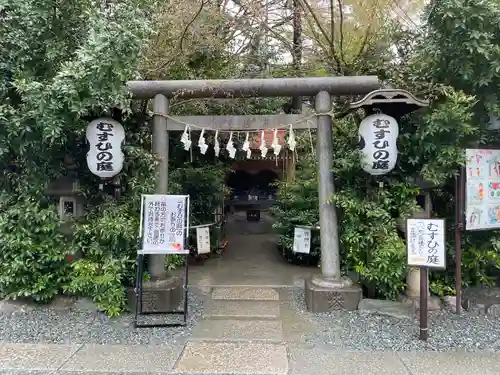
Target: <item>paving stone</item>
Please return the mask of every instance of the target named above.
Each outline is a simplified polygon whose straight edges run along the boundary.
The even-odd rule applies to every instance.
[[[458,351],[445,353],[431,352],[398,352],[398,354],[409,370],[413,374],[438,375],[496,375],[500,374],[500,353],[484,352],[473,352]]]
[[[266,319],[275,319],[279,317],[280,313],[279,301],[252,301],[218,300],[212,300],[207,302],[204,308],[203,315],[204,318],[220,319],[241,318]]]
[[[78,350],[79,346],[75,345],[62,345],[40,344],[20,344],[0,343],[0,369],[5,370],[36,370],[43,371],[56,370],[61,366]]]
[[[135,345],[131,346],[117,345],[100,345],[92,344],[90,345],[84,345],[61,369],[61,371],[81,371],[104,372],[141,372],[145,373],[164,372],[171,370],[173,367],[182,350],[182,346],[165,345],[151,346]]]
[[[283,331],[281,321],[267,320],[203,320],[193,330],[191,339],[206,340],[261,340],[281,342],[283,339]]]
[[[12,370],[6,370],[0,369],[0,375],[62,375],[60,372],[56,372],[56,370],[16,370],[10,369]],[[70,374],[73,375],[78,375],[76,374]],[[91,374],[94,375],[98,375],[96,374]]]
[[[359,312],[363,314],[377,314],[389,316],[396,318],[403,319],[412,319],[414,314],[413,313],[410,306],[404,303],[396,301],[381,300],[373,299],[362,299],[358,306]]]
[[[332,350],[318,349],[292,348],[290,351],[290,375],[350,375],[354,374],[373,375],[410,375],[401,361],[395,353],[391,352],[341,352]],[[420,374],[428,374],[420,372]]]
[[[230,374],[287,374],[288,370],[288,363],[286,349],[284,345],[250,343],[223,343],[191,342],[186,345],[183,353],[174,370],[181,373]]]
[[[275,301],[279,300],[279,296],[278,292],[274,289],[270,288],[263,288],[241,287],[222,287],[218,288],[215,288],[212,293],[212,299],[217,300],[268,300]]]

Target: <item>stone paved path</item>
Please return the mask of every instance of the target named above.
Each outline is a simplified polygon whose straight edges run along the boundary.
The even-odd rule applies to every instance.
[[[207,372],[226,373],[243,373],[286,374],[288,370],[287,345],[284,341],[283,326],[280,311],[280,297],[278,291],[271,288],[224,287],[213,289],[211,296],[204,309],[204,318],[194,329],[192,335],[175,367],[176,371],[187,373]]]
[[[129,374],[187,375],[208,374],[299,375],[350,375],[354,374],[375,375],[500,375],[500,352],[451,352],[441,353],[424,351],[416,352],[352,352],[332,349],[326,346],[308,345],[303,339],[304,335],[322,329],[308,324],[288,306],[287,294],[278,289],[257,287],[213,288],[206,307],[204,317],[194,329],[189,341],[182,343],[166,343],[162,345],[107,345],[85,344],[69,345],[47,344],[15,344],[0,341],[0,374],[25,375]]]

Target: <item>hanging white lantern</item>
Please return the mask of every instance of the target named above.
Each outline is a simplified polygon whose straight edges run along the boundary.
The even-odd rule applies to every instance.
[[[116,121],[109,118],[99,118],[89,123],[87,128],[86,135],[90,148],[87,154],[87,163],[90,170],[93,174],[103,178],[110,178],[120,173],[123,167],[124,159],[124,155],[122,151],[122,143],[125,138],[125,132],[123,126]]]
[[[398,155],[397,144],[397,140],[399,133],[398,123],[393,117],[383,114],[373,114],[363,119],[360,124],[359,129],[359,133],[360,141],[364,144],[361,150],[362,154],[362,166],[363,170],[372,175],[383,175],[393,170],[396,164]]]

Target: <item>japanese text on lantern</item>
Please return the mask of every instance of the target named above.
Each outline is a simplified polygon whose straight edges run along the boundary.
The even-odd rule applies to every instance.
[[[412,266],[435,268],[445,268],[445,262],[446,258],[445,249],[445,233],[444,220],[440,219],[407,219],[407,240],[408,264]]]
[[[121,145],[125,137],[124,129],[121,124],[111,119],[102,118],[92,121],[87,128],[86,134],[90,147],[87,157],[87,163],[89,168],[92,173],[102,178],[108,178],[117,175],[121,170],[123,166],[124,157],[121,149]]]
[[[396,165],[398,153],[397,146],[397,142],[399,131],[397,122],[393,117],[380,113],[368,116],[361,121],[359,129],[360,143],[362,156],[361,165],[364,170],[372,175],[383,175],[389,173]]]
[[[377,170],[375,169],[389,170],[389,160],[390,154],[388,149],[389,143],[386,139],[386,133],[390,133],[389,127],[391,122],[385,119],[380,119],[378,118],[373,121],[373,126],[377,129],[374,133],[375,138],[372,144],[375,149],[373,155],[372,169]]]
[[[109,142],[109,138],[114,136],[113,131],[113,124],[104,122],[100,122],[95,126],[99,132],[97,134],[97,140],[99,141],[95,146],[97,149],[97,162],[96,167],[98,171],[113,171],[113,156],[112,151],[113,147],[111,142]]]

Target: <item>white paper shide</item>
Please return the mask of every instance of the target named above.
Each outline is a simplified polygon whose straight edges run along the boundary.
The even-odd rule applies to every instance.
[[[210,253],[211,249],[210,248],[210,230],[208,226],[204,227],[202,227],[196,228],[197,246],[198,255],[199,254],[203,254]]]
[[[93,121],[88,124],[86,132],[86,137],[89,143],[89,151],[87,154],[87,163],[90,171],[95,175],[102,178],[110,178],[120,173],[123,167],[124,157],[121,148],[122,143],[125,138],[125,132],[123,126],[116,121],[108,118],[101,118]]]
[[[294,231],[293,251],[297,253],[301,253],[308,254],[310,253],[311,243],[311,229],[296,227]]]
[[[413,266],[444,269],[446,266],[446,261],[445,224],[444,220],[440,219],[407,219],[407,241],[408,265]]]
[[[185,237],[187,224],[187,213],[189,201],[187,196],[171,195],[143,195],[143,209],[142,216],[143,220],[142,227],[142,249],[144,253],[151,254],[188,254],[190,250],[185,248]]]
[[[372,175],[383,175],[393,170],[396,164],[398,155],[397,144],[397,139],[399,134],[398,123],[393,117],[383,114],[373,114],[363,119],[360,124],[359,130],[359,134],[363,148],[361,149],[362,155],[362,166],[363,170]]]

